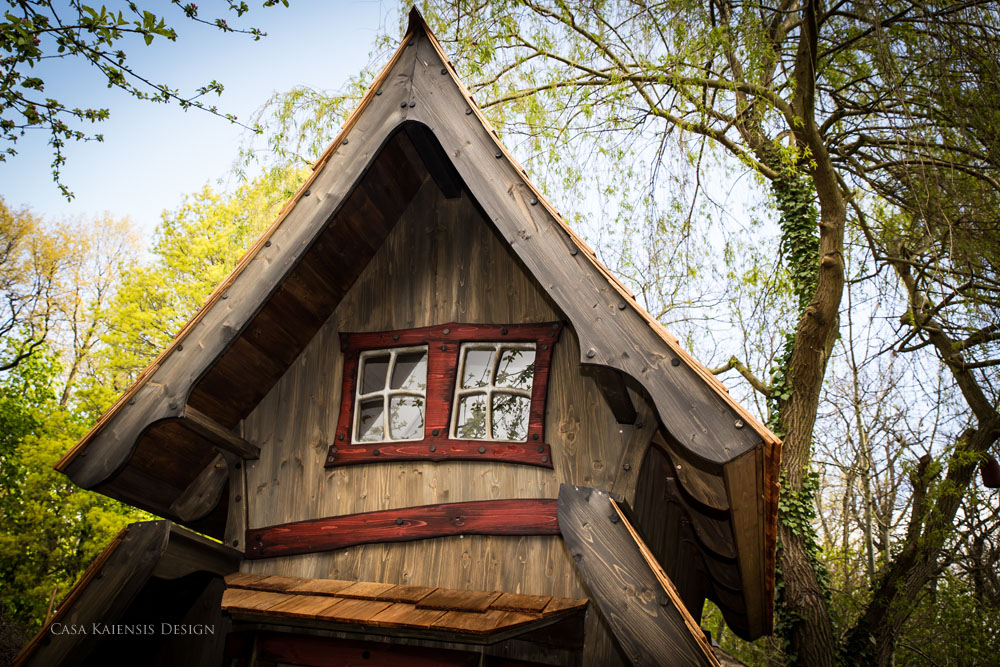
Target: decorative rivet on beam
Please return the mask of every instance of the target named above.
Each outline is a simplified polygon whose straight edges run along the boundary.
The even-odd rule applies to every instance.
[[[639,421],[637,421],[634,426],[637,429],[641,430],[644,426],[643,422]]]
[[[443,330],[443,334],[446,335],[447,335],[450,333],[450,329],[446,328]]]
[[[502,152],[498,150],[495,154],[495,157],[499,159],[500,158],[502,157]]]
[[[381,95],[383,91],[380,89],[378,90],[377,90],[375,94],[376,96],[380,96]]]
[[[415,42],[416,41],[412,39],[408,42],[407,46],[410,46],[414,44]]]
[[[304,196],[309,197],[311,193],[311,190],[307,189],[304,193]]]
[[[618,305],[618,309],[623,311],[626,309],[626,305],[624,302],[620,302]]]
[[[134,405],[135,403],[135,399],[134,397],[129,400],[129,405]]]
[[[396,526],[397,525],[402,525],[404,521],[402,518],[399,517],[395,519]]]
[[[530,204],[533,206],[538,204],[538,199],[533,197],[530,201]]]
[[[465,112],[466,115],[470,115],[473,113],[471,108],[467,108]]]
[[[543,453],[544,451],[544,447],[542,446],[538,446],[536,450],[539,453]]]
[[[331,454],[339,452],[337,451],[339,450],[335,447],[331,447],[330,452]]]
[[[258,534],[254,537],[256,537],[256,540],[258,543],[262,543],[262,536],[259,534]]]
[[[440,348],[441,351],[447,351],[447,346],[445,345],[441,345]]]
[[[179,351],[183,351],[183,346],[184,345],[180,344],[177,346],[177,350]]]
[[[222,300],[228,299],[228,293],[224,293],[221,298],[224,299]]]
[[[241,502],[242,498],[242,496],[240,495],[236,495],[235,498],[235,502]]]
[[[669,599],[666,595],[662,594],[661,594],[659,598],[659,602],[660,606],[665,607],[667,607],[670,603]]]
[[[616,514],[618,513],[613,513],[608,516],[608,518],[613,524],[617,524],[620,520],[618,515]]]
[[[349,139],[348,138],[344,138],[342,142],[342,145],[346,145],[349,143]]]
[[[436,450],[436,446],[431,444],[429,448],[430,452],[435,452]]]
[[[400,336],[398,335],[400,334],[393,334],[392,337],[394,341],[398,341]]]
[[[179,405],[175,402],[170,402],[169,405],[169,409],[172,410],[176,410],[178,406]]]
[[[506,328],[502,328],[501,331],[501,335],[507,335],[508,333],[508,329]]]
[[[548,456],[544,455],[540,458],[540,459],[542,463],[544,463],[548,462]]]
[[[744,424],[745,423],[741,420],[737,419],[734,424],[737,429],[739,429],[743,428]]]
[[[632,470],[631,469],[631,467],[630,463],[625,463],[623,466],[623,470],[628,471]]]
[[[401,109],[402,108],[404,108],[407,106],[407,102],[406,101],[402,101],[400,104]]]
[[[537,440],[539,439],[539,435],[536,433],[531,435],[533,440]],[[540,449],[539,451],[541,451]]]
[[[270,247],[271,245],[271,241],[269,240],[264,243],[265,247]]]
[[[375,456],[379,456],[381,453],[379,449],[375,449],[374,451],[373,449],[373,455]]]
[[[440,73],[443,75],[447,74],[447,69],[443,67],[442,69],[441,67]]]
[[[679,358],[675,357],[671,359],[671,365],[675,367],[679,366],[680,362]]]
[[[578,255],[579,249],[574,247],[574,248],[571,249],[570,253],[573,257],[574,256]]]
[[[415,107],[415,101],[410,101],[409,106],[411,108]]]
[[[541,349],[543,350],[547,350],[548,348],[548,344],[542,344]]]
[[[236,548],[239,544],[239,540],[238,539],[234,539],[232,542],[232,546]]]
[[[432,435],[434,436],[438,436],[439,434],[439,429],[433,429],[432,431]]]
[[[486,448],[484,446],[480,446],[477,451],[481,454],[485,453],[486,452]]]
[[[591,348],[587,350],[586,355],[588,358],[594,358],[596,355],[596,350],[593,348]]]
[[[342,433],[337,435],[338,439],[339,440],[343,441],[345,439],[345,435]]]

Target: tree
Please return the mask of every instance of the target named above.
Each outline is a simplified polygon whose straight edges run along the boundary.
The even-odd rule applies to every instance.
[[[62,271],[68,260],[68,241],[65,235],[48,231],[40,221],[26,210],[13,211],[0,198],[0,286],[3,302],[0,306],[0,337],[3,347],[0,351],[0,373],[10,370],[30,356],[44,343],[55,323],[59,302],[62,295]]]
[[[90,134],[84,126],[108,119],[109,108],[68,108],[46,89],[46,83],[36,66],[68,59],[87,62],[97,68],[110,88],[117,88],[138,99],[162,103],[176,103],[183,109],[195,108],[237,122],[236,117],[204,102],[202,98],[211,93],[222,94],[223,85],[214,80],[192,92],[182,92],[165,84],[152,81],[129,64],[127,49],[140,40],[148,47],[156,38],[176,41],[178,33],[163,16],[142,6],[149,4],[131,0],[125,3],[125,10],[114,11],[106,5],[89,5],[80,0],[70,0],[64,8],[49,0],[7,0],[8,9],[0,22],[0,136],[7,147],[0,151],[0,162],[16,154],[16,142],[26,131],[39,129],[48,133],[53,153],[52,176],[65,197],[73,195],[60,179],[61,168],[65,161],[63,149],[67,141],[103,140],[102,134]],[[223,32],[247,34],[257,41],[266,34],[256,28],[231,27],[224,17],[202,18],[197,4],[171,0],[178,15],[192,22],[213,26]],[[226,0],[226,8],[240,18],[250,10],[243,0]],[[275,6],[279,0],[264,0],[263,7]],[[286,7],[289,0],[280,0]]]

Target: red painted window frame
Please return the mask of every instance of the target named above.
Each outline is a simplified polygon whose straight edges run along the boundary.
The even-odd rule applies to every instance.
[[[336,432],[328,453],[325,468],[366,463],[421,460],[489,460],[552,468],[551,448],[544,440],[544,414],[552,351],[564,327],[560,321],[528,324],[476,324],[450,323],[427,327],[371,333],[340,333],[340,340],[344,358],[341,403]],[[527,442],[451,439],[449,434],[458,360],[462,344],[471,342],[496,343],[516,342],[535,343],[535,368],[530,401]],[[360,353],[367,351],[416,346],[428,345],[427,380],[424,433],[423,439],[374,443],[354,443],[352,423]]]

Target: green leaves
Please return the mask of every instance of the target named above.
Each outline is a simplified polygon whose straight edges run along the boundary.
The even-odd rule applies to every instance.
[[[197,99],[208,90],[220,93],[223,87],[214,81],[192,93],[185,93],[162,83],[154,82],[131,68],[126,55],[136,40],[149,47],[157,38],[176,41],[178,34],[153,3],[148,10],[136,2],[128,2],[126,11],[109,10],[107,5],[89,5],[77,0],[68,0],[68,9],[50,0],[5,0],[10,8],[0,21],[0,108],[0,141],[7,145],[0,153],[0,162],[17,155],[16,142],[29,130],[43,130],[49,132],[53,155],[51,166],[53,179],[66,198],[73,195],[61,180],[61,168],[65,161],[63,150],[68,141],[102,141],[101,135],[91,135],[79,126],[80,121],[98,122],[109,117],[109,110],[69,108],[58,101],[59,90],[53,97],[42,99],[34,94],[46,90],[43,77],[29,73],[44,59],[53,67],[62,58],[78,59],[91,63],[103,77],[107,88],[117,88],[137,99],[165,103],[173,102],[186,109],[195,108],[238,124],[236,116],[205,105]],[[187,20],[215,27],[223,32],[246,34],[258,41],[265,33],[257,28],[232,26],[223,18],[202,19],[196,4],[171,0],[171,4],[178,6]],[[249,11],[248,3],[227,0],[227,8],[240,18]],[[274,6],[275,2],[263,2],[264,6]]]

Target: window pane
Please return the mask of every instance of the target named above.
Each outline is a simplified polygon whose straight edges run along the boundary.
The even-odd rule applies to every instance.
[[[381,397],[378,398],[361,401],[358,425],[358,440],[364,442],[378,442],[384,440],[384,427],[382,415],[383,411],[383,402]]]
[[[530,400],[525,397],[495,392],[492,396],[493,409],[492,418],[493,439],[500,440],[527,441],[528,422],[530,407]]]
[[[424,399],[418,397],[399,396],[390,398],[390,440],[410,440],[423,438],[424,414]]]
[[[413,351],[398,354],[393,368],[390,388],[394,390],[401,389],[421,392],[426,388],[427,356],[427,351]]]
[[[361,389],[361,394],[366,394],[384,389],[389,362],[390,358],[388,354],[380,355],[367,356],[363,361]]]
[[[499,362],[495,384],[499,387],[507,387],[527,390],[531,388],[534,370],[535,350],[513,349],[503,349]]]
[[[459,403],[455,434],[458,439],[486,439],[486,396],[481,394],[462,397]]]
[[[465,364],[461,387],[464,388],[481,387],[489,384],[493,365],[494,350],[470,349],[465,348]]]

